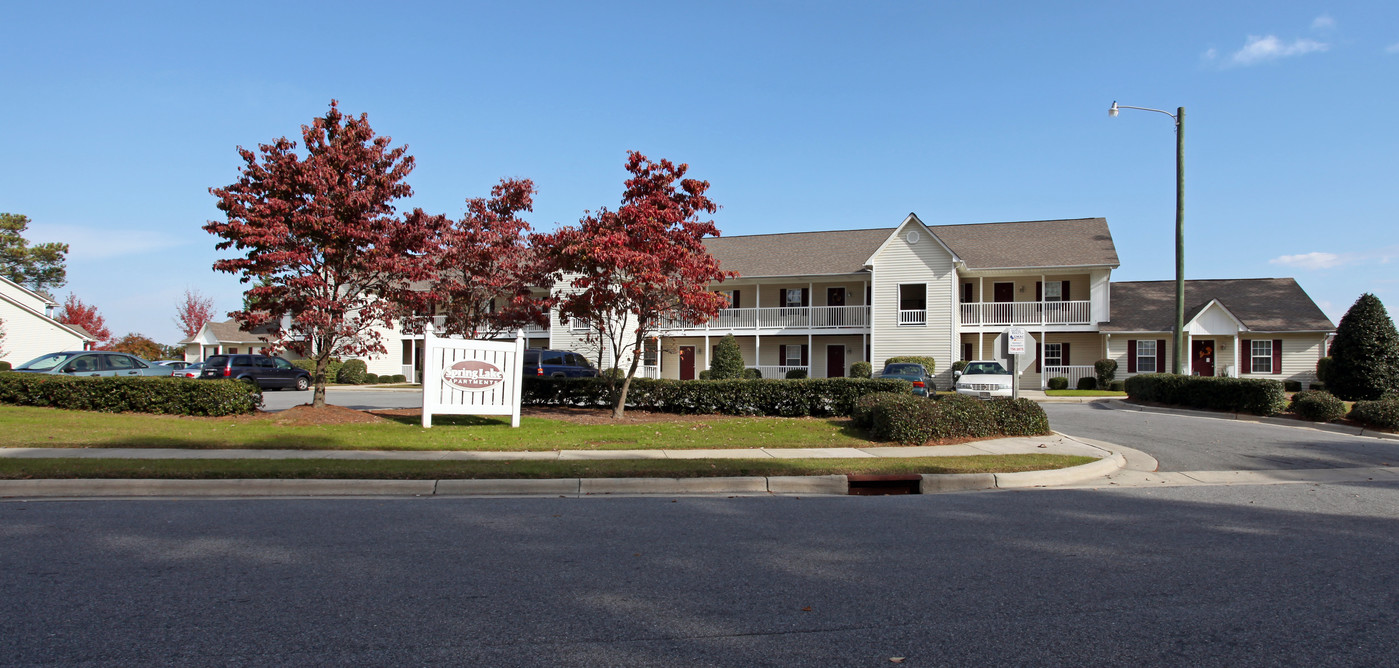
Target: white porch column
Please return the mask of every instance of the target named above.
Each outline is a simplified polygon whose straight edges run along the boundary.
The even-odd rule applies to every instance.
[[[1235,377],[1240,376],[1240,340],[1237,331],[1233,337],[1233,364]]]
[[[705,352],[705,356],[706,362],[704,366],[705,370],[711,370],[711,356],[712,358],[710,341],[708,333],[706,333],[704,338]]]
[[[1184,348],[1185,353],[1188,356],[1186,360],[1182,360],[1182,368],[1186,375],[1194,375],[1193,366],[1194,355],[1192,351],[1193,338],[1193,334],[1187,330],[1185,333],[1186,342]]]
[[[814,365],[815,353],[813,337],[811,333],[808,333],[807,356],[807,373],[809,378],[814,376],[813,369]]]

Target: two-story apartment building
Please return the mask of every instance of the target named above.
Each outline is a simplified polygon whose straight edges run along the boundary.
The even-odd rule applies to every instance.
[[[642,369],[645,376],[692,380],[709,366],[719,337],[734,334],[748,364],[769,379],[799,368],[815,378],[847,376],[854,361],[868,361],[877,369],[891,356],[918,355],[936,358],[939,387],[951,386],[951,361],[996,358],[995,339],[1009,326],[1025,327],[1037,342],[1037,363],[1022,378],[1024,387],[1042,387],[1048,378],[1091,376],[1096,359],[1117,359],[1119,379],[1137,373],[1168,369],[1174,318],[1174,282],[1111,282],[1111,272],[1120,265],[1107,222],[1103,218],[928,226],[911,213],[895,228],[734,236],[706,239],[706,246],[725,269],[739,276],[711,287],[728,295],[730,306],[708,323],[671,323],[644,353]],[[1258,376],[1309,382],[1333,325],[1293,279],[1241,279],[1187,282],[1187,345],[1193,358],[1186,368],[1196,374]],[[530,331],[530,345],[596,354],[579,324],[560,321],[555,313],[547,329]],[[416,373],[414,337],[402,335],[402,357],[370,364],[375,373]]]
[[[59,304],[51,298],[0,276],[0,320],[3,324],[4,336],[0,343],[0,359],[16,366],[43,355],[57,351],[82,350],[96,343],[96,339],[81,327],[61,323],[55,318]]]

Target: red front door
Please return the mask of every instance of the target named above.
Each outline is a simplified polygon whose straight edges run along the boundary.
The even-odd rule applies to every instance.
[[[826,378],[832,378],[845,377],[845,348],[844,344],[827,346],[827,363]]]
[[[696,348],[693,346],[680,346],[680,380],[691,380],[695,379],[695,354]]]
[[[1207,376],[1215,376],[1215,342],[1211,340],[1201,340],[1197,339],[1192,341],[1192,375]]]

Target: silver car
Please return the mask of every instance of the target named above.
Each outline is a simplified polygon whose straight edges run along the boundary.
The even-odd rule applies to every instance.
[[[12,370],[19,372],[55,374],[79,377],[120,376],[169,376],[172,370],[168,367],[154,364],[135,356],[123,353],[106,351],[67,351],[45,355],[27,362]]]
[[[955,388],[956,392],[984,399],[995,397],[1010,397],[1012,393],[1012,376],[999,361],[995,360],[969,362],[963,371],[956,373]]]

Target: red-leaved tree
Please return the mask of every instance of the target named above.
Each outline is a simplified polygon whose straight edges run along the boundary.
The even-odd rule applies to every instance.
[[[212,298],[205,298],[196,291],[186,289],[182,300],[176,304],[177,314],[174,321],[184,334],[186,339],[194,337],[206,322],[212,319],[214,312]]]
[[[80,326],[97,340],[96,347],[101,348],[108,344],[112,334],[105,324],[105,319],[100,315],[96,306],[87,305],[70,292],[56,318],[61,323]]]
[[[470,338],[488,338],[532,324],[546,325],[549,297],[534,294],[532,287],[547,287],[548,270],[529,244],[530,225],[519,217],[520,212],[532,211],[532,195],[536,192],[531,181],[503,179],[492,191],[490,198],[468,198],[466,215],[444,234],[442,243],[434,259],[436,278],[427,296],[444,317],[444,331]]]
[[[405,147],[390,148],[390,137],[376,136],[365,115],[344,116],[333,99],[326,115],[301,128],[306,156],[298,156],[296,143],[282,137],[254,152],[238,147],[243,163],[238,181],[224,188],[211,188],[227,221],[210,221],[203,229],[223,238],[217,249],[236,248],[246,256],[216,261],[213,269],[239,275],[241,282],[255,284],[247,290],[245,310],[229,313],[246,331],[267,324],[277,345],[315,360],[313,407],[323,407],[327,365],[332,357],[381,354],[387,351],[377,328],[387,328],[411,299],[411,283],[430,277],[429,253],[435,248],[447,219],[417,210],[398,216],[393,201],[413,194],[405,179],[415,164]]]
[[[718,207],[705,195],[709,182],[684,178],[689,166],[664,160],[654,163],[638,152],[629,151],[626,167],[631,176],[627,179],[621,204],[616,211],[603,210],[583,217],[578,227],[564,227],[537,240],[572,285],[557,294],[561,316],[586,320],[602,346],[610,346],[618,365],[630,362],[613,410],[613,418],[622,418],[628,392],[648,338],[661,333],[676,322],[701,324],[713,318],[728,300],[711,290],[711,285],[735,274],[722,271],[701,240],[720,233],[712,221],[699,220],[700,213],[714,213]]]

